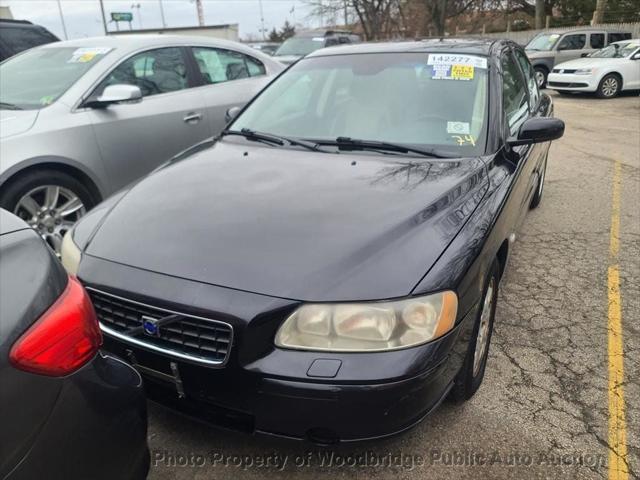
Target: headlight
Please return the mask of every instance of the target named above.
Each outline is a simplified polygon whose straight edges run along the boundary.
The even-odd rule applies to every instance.
[[[457,296],[452,290],[426,296],[391,302],[327,304],[307,304],[300,307],[285,321],[276,334],[275,343],[278,347],[307,350],[352,352],[393,350],[418,345],[437,339],[451,330],[455,322],[457,310]]]
[[[73,228],[64,235],[61,247],[61,260],[64,267],[70,275],[76,275],[81,258],[81,251],[75,243],[73,239]]]
[[[582,68],[584,69],[579,69],[575,70],[574,74],[579,75],[590,75],[595,72],[593,71],[595,70],[588,68]]]

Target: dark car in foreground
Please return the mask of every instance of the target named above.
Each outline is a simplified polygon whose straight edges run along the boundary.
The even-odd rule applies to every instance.
[[[200,145],[93,210],[65,238],[61,258],[88,288],[105,336],[105,347],[130,359],[144,375],[150,397],[181,411],[227,427],[324,443],[378,438],[403,431],[419,421],[449,395],[458,400],[469,399],[479,387],[484,374],[500,282],[516,232],[528,209],[537,206],[541,200],[550,141],[563,136],[564,123],[553,117],[552,99],[538,91],[533,70],[520,46],[506,41],[437,41],[349,46],[318,51],[299,61],[256,97],[218,138]]]
[[[0,62],[25,50],[42,45],[59,41],[59,39],[45,28],[41,26],[25,20],[0,19]]]
[[[69,480],[100,479],[140,480],[146,478],[149,462],[146,440],[146,408],[141,378],[135,370],[118,358],[99,351],[102,337],[92,305],[85,291],[77,279],[69,277],[53,253],[28,225],[0,208],[0,478],[7,480],[59,479]]]

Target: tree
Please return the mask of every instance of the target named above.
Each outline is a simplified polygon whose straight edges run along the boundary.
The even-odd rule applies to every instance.
[[[287,19],[284,24],[279,31],[275,27],[269,32],[268,37],[269,41],[274,42],[282,42],[287,39],[295,35],[295,26],[291,25]]]

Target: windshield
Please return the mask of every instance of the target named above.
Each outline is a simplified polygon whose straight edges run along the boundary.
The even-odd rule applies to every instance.
[[[276,56],[304,56],[318,49],[323,48],[325,39],[322,37],[294,37],[286,40],[276,52]]]
[[[274,82],[242,113],[229,128],[236,131],[245,129],[293,138],[319,141],[336,139],[340,137],[434,148],[448,156],[478,155],[484,152],[484,145],[487,103],[487,58],[467,55],[424,53],[385,53],[379,54],[345,55],[306,58],[294,66]]]
[[[532,50],[547,51],[551,50],[557,42],[560,37],[560,34],[542,34],[533,38],[525,48],[528,50]]]
[[[597,51],[589,55],[594,58],[624,58],[632,54],[640,45],[627,42],[629,43],[618,43],[610,45],[603,49]]]
[[[40,109],[54,102],[71,86],[106,54],[111,49],[102,47],[92,48],[59,47],[35,49],[12,58],[0,64],[0,108],[33,109]]]

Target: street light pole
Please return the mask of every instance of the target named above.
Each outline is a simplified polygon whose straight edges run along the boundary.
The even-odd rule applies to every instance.
[[[159,2],[159,4],[161,16],[163,28],[166,28],[167,26],[166,22],[165,17],[162,0],[158,0]]]
[[[66,40],[68,40],[68,36],[64,19],[61,4],[61,0],[57,0],[57,4],[58,8],[63,31],[65,39]]]
[[[264,23],[264,17],[262,0],[259,0],[259,4],[261,20],[261,28],[263,39],[264,40],[266,40],[266,35]]]
[[[101,9],[101,13],[104,31],[105,35],[107,35],[108,34],[107,25],[104,7],[103,0],[99,0],[100,7]]]

